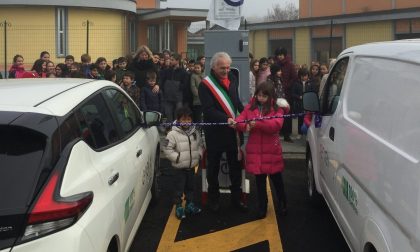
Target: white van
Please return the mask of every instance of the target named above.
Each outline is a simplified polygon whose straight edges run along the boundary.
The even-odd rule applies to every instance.
[[[314,199],[321,194],[325,199],[351,250],[367,252],[376,251],[420,251],[420,71],[420,39],[399,41],[372,43],[348,48],[339,55],[319,99],[316,93],[304,93],[304,108],[315,113],[307,135],[307,153],[308,191],[310,199]]]

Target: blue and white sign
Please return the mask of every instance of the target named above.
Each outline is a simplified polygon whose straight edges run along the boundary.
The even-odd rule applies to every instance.
[[[244,0],[224,0],[224,2],[231,6],[235,6],[236,7],[241,6],[244,2]]]

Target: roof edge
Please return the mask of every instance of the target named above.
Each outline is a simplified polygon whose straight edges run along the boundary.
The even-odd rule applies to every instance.
[[[198,17],[203,18],[204,21],[207,16],[208,12],[208,9],[198,9],[178,8],[167,8],[163,9],[137,9],[137,14],[139,15],[139,19],[142,20],[150,20],[167,17]]]
[[[269,22],[251,23],[247,23],[247,29],[252,30],[277,29],[286,28],[292,28],[305,27],[325,25],[336,24],[358,23],[363,22],[383,21],[388,20],[393,20],[414,18],[418,18],[420,15],[420,8],[408,8],[406,9],[392,10],[369,12],[340,15],[320,17],[306,18],[294,20],[290,20]]]
[[[132,0],[95,0],[85,1],[63,0],[2,0],[0,6],[17,6],[21,5],[28,6],[52,6],[75,7],[79,7],[100,8],[118,10],[126,11],[136,13],[136,2]]]

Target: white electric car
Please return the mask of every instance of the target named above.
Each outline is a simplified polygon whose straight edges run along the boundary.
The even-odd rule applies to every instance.
[[[131,98],[119,87],[111,82],[85,79],[18,79],[0,81],[0,252],[15,252],[26,251],[35,252],[58,251],[63,252],[86,251],[115,252],[128,250],[151,199],[157,196],[157,177],[159,165],[159,135],[156,126],[160,120],[160,114],[156,112],[141,112]]]

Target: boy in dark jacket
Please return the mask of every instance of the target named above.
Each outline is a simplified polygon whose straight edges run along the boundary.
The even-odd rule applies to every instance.
[[[90,70],[90,71],[87,77],[89,79],[95,79],[99,80],[104,79],[99,75],[98,68],[99,68],[97,64],[91,64],[89,68]]]
[[[305,68],[301,68],[298,72],[298,79],[292,86],[291,92],[292,96],[292,108],[294,113],[302,113],[303,111],[303,105],[302,101],[303,93],[307,91],[313,91],[311,85],[308,80],[309,78],[309,73],[307,69]],[[302,136],[301,127],[303,123],[303,117],[298,117],[298,133]]]
[[[123,57],[119,57],[121,58],[118,58],[118,70],[116,70],[116,82],[117,84],[121,84],[123,76],[127,71],[127,65],[128,63],[127,58]]]
[[[155,72],[154,71],[150,71],[146,73],[146,79],[147,85],[141,90],[140,103],[140,109],[143,111],[155,111],[162,112],[162,91],[160,90],[156,94],[152,91],[154,87],[157,83],[157,76]]]
[[[160,71],[160,78],[161,88],[163,92],[163,96],[165,100],[164,105],[165,114],[168,122],[172,122],[175,118],[175,110],[185,105],[187,105],[185,101],[189,100],[188,93],[191,93],[189,82],[189,76],[187,72],[180,66],[181,56],[175,53],[170,58],[171,63],[171,67]]]
[[[122,82],[120,86],[134,101],[137,105],[138,106],[140,107],[140,95],[141,93],[140,88],[135,85],[135,76],[133,72],[127,71],[123,76]]]
[[[88,78],[90,74],[91,56],[87,54],[83,54],[82,56],[81,54],[81,62],[82,66],[81,67],[81,71],[86,79],[87,78]]]

